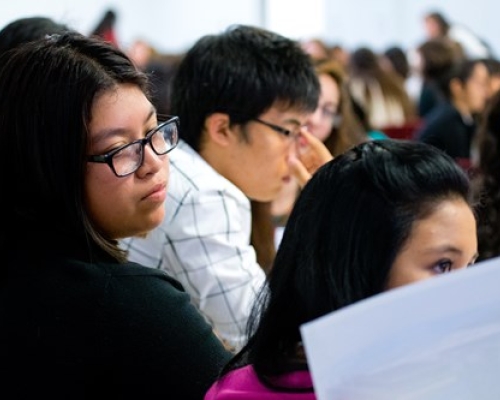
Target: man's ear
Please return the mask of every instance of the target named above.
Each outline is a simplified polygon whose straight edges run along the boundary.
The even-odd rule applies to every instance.
[[[234,138],[234,133],[231,128],[230,123],[230,119],[228,114],[222,113],[213,113],[205,119],[205,129],[207,137],[206,139],[211,141],[221,146],[228,146]]]

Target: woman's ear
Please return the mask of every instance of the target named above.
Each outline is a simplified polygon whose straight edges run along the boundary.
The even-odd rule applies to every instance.
[[[229,115],[224,113],[213,113],[206,118],[204,126],[205,128],[205,139],[221,146],[228,146],[231,142],[233,138],[234,134],[231,128]]]

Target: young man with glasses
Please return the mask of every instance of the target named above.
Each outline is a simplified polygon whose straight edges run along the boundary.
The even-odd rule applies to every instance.
[[[171,174],[164,223],[145,238],[128,240],[122,244],[129,250],[131,259],[166,271],[181,281],[195,304],[213,327],[215,331],[231,348],[238,349],[245,343],[245,328],[254,300],[265,279],[265,273],[256,260],[255,250],[250,244],[252,221],[250,199],[262,202],[272,202],[287,181],[303,175],[308,163],[296,155],[297,146],[315,139],[302,129],[309,114],[316,109],[319,93],[319,84],[310,59],[294,41],[265,30],[247,26],[235,26],[220,34],[203,36],[184,56],[172,85],[172,110],[180,119],[180,139],[178,147],[171,157]]]

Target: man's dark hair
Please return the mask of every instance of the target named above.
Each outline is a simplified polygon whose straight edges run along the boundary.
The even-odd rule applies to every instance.
[[[218,35],[207,35],[198,40],[183,58],[173,82],[171,103],[172,113],[179,116],[181,121],[181,137],[196,151],[200,151],[200,141],[205,119],[213,113],[224,113],[229,115],[231,124],[243,124],[257,117],[276,104],[306,112],[313,112],[317,105],[319,93],[319,84],[310,57],[302,50],[297,42],[266,30],[250,26],[236,25]]]

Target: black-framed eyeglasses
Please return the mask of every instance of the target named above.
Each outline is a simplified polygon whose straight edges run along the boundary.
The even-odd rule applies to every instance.
[[[293,138],[297,137],[301,128],[302,127],[298,127],[296,130],[292,130],[288,129],[282,127],[262,120],[258,118],[254,118],[251,120],[262,124],[270,128],[279,133],[291,138]]]
[[[124,177],[133,173],[139,169],[144,161],[144,148],[148,142],[156,155],[165,155],[175,148],[178,142],[179,134],[179,117],[173,116],[161,123],[155,128],[147,133],[145,137],[122,146],[102,155],[90,155],[86,158],[88,162],[105,163],[109,166],[116,176],[120,177]]]

